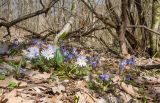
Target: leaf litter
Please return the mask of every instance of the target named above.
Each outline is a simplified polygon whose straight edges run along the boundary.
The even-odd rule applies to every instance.
[[[102,56],[100,63],[96,68],[99,72],[101,71],[105,72],[109,74],[113,77],[112,80],[113,84],[112,86],[116,88],[111,89],[101,92],[95,89],[90,89],[88,86],[88,80],[82,79],[66,78],[61,80],[57,75],[54,81],[51,77],[52,75],[51,73],[43,72],[43,73],[37,70],[32,69],[28,69],[25,67],[32,67],[27,65],[23,68],[25,69],[24,76],[20,79],[15,79],[13,75],[11,75],[13,72],[13,67],[5,62],[1,63],[3,72],[7,75],[5,79],[0,81],[0,102],[3,103],[59,103],[114,103],[140,103],[143,101],[149,101],[147,102],[152,103],[160,101],[160,73],[158,69],[155,72],[155,69],[149,70],[142,69],[138,66],[155,65],[153,64],[159,65],[160,59],[156,58],[147,59],[145,58],[135,58],[135,68],[125,67],[124,73],[129,73],[129,75],[132,75],[132,80],[128,82],[125,81],[123,76],[118,73],[119,69],[119,65],[120,59],[114,58],[115,57],[109,58]],[[9,83],[14,88],[9,88]],[[95,80],[91,81],[99,85]],[[5,61],[9,61],[11,59],[5,59]],[[13,86],[14,82],[16,86]]]

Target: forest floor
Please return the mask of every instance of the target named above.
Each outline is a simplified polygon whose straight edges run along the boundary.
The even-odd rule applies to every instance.
[[[134,66],[126,65],[122,74],[119,73],[119,64],[122,60],[115,57],[112,57],[108,54],[101,53],[101,56],[99,60],[101,65],[96,66],[95,70],[93,70],[93,74],[90,73],[82,78],[76,78],[72,75],[68,76],[60,74],[56,71],[52,71],[52,73],[42,72],[36,69],[31,68],[32,66],[30,62],[25,65],[22,68],[19,64],[21,56],[19,54],[6,56],[2,56],[0,60],[0,73],[1,71],[0,80],[0,103],[160,103],[160,58],[147,58],[143,57],[137,58],[135,56],[135,62]],[[111,77],[111,81],[105,85],[101,82],[94,80],[94,77],[98,77],[99,73],[107,74]],[[13,70],[18,67],[20,67],[19,74]],[[17,66],[10,64],[14,61],[18,62]],[[7,74],[3,75],[4,71]]]

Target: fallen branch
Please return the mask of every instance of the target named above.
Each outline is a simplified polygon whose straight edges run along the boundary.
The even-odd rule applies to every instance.
[[[148,69],[146,70],[155,69],[159,69],[160,68],[160,64],[154,64],[152,65],[136,65],[136,67],[138,67],[142,69]]]
[[[129,28],[143,28],[158,35],[160,35],[160,33],[149,28],[143,25],[130,25],[126,27]]]

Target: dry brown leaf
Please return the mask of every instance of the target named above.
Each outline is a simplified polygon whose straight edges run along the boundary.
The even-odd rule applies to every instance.
[[[18,86],[20,88],[27,87],[27,82],[24,82],[22,80]]]
[[[27,86],[27,83],[22,81],[19,81],[14,78],[13,77],[12,75],[7,77],[3,80],[0,80],[0,87],[4,87],[4,88],[8,86],[9,82],[13,82],[17,84],[16,85],[19,87],[17,88],[22,88]]]
[[[13,73],[15,70],[15,68],[14,67],[10,65],[5,62],[4,62],[0,64],[0,66],[2,69],[1,68],[2,73],[9,75]]]
[[[121,81],[120,85],[123,90],[127,93],[134,97],[139,97],[139,95],[135,89],[132,85],[127,85],[126,83],[122,82]]]
[[[4,80],[0,80],[0,87],[4,87],[4,88],[8,86],[9,82],[13,82],[17,84],[17,85],[20,84],[20,81],[18,81],[14,78],[12,77],[14,76],[10,76],[6,77]]]
[[[53,103],[52,98],[44,97],[42,98],[40,98],[41,103]],[[35,103],[35,102],[34,101],[34,103]]]
[[[96,101],[96,100],[93,96],[88,93],[88,89],[86,89],[86,84],[87,86],[86,82],[81,80],[82,81],[77,81],[75,84],[77,89],[78,88],[79,88],[83,90],[85,92],[82,92],[82,94],[85,98],[87,103],[95,103]],[[78,94],[79,96],[79,93]]]
[[[47,80],[49,77],[50,79],[51,74],[44,72],[45,73],[36,72],[36,73],[32,75],[32,78],[36,79],[40,79]]]
[[[1,89],[0,94],[0,103],[2,102],[2,101],[5,97],[4,92],[6,91],[3,89]]]
[[[43,92],[37,87],[32,88],[34,89],[36,93],[41,94]]]
[[[152,84],[156,84],[160,83],[160,77],[156,77],[147,76],[143,77],[138,77],[136,80],[136,82],[141,83],[139,84],[144,83]]]
[[[16,97],[17,95],[17,89],[14,89],[6,95],[5,94],[5,98],[7,98]]]
[[[86,84],[86,82],[84,81],[79,81],[75,82],[75,84],[77,88],[85,88]]]
[[[105,100],[109,103],[124,103],[122,102],[121,102],[119,98],[110,93],[109,93],[106,98],[103,98],[104,100],[107,99]]]
[[[63,103],[61,100],[62,96],[63,97],[62,93],[61,95],[56,95],[52,97],[52,103]]]
[[[22,98],[20,97],[16,97],[17,95],[17,90],[15,89],[13,90],[7,94],[6,94],[4,99],[1,101],[8,101],[5,103],[22,103]]]
[[[96,98],[94,98],[91,94],[84,92],[83,93],[84,97],[85,95],[86,101],[88,103],[96,103]]]
[[[53,94],[54,93],[62,93],[60,92],[65,91],[65,87],[63,85],[59,85],[56,87],[52,87]]]
[[[20,103],[35,103],[35,100],[24,100]],[[47,101],[47,103],[48,103],[48,102]]]
[[[97,103],[107,103],[107,101],[103,98],[98,98],[96,102]]]
[[[10,61],[14,60],[16,62],[20,62],[20,61],[22,57],[23,56],[8,56],[10,57],[5,57],[4,60],[6,61]]]
[[[5,103],[22,103],[23,99],[20,97],[11,97],[13,98],[8,98],[8,101]]]
[[[76,95],[79,99],[78,103],[86,103],[87,102],[85,97],[82,93],[78,92],[77,91]]]
[[[25,93],[21,93],[21,95],[20,93],[21,97],[29,100],[31,96],[31,94],[27,93],[29,94]]]
[[[124,100],[125,103],[129,103],[129,101],[133,98],[128,94],[126,93],[121,91],[120,94],[122,96],[119,96],[123,99],[121,100]]]
[[[38,71],[30,71],[25,75],[28,75],[30,80],[35,83],[40,83],[47,80],[49,77],[50,79],[51,74],[44,72],[45,73],[41,73],[37,70]]]
[[[113,83],[117,83],[121,80],[119,75],[115,75],[113,79]]]

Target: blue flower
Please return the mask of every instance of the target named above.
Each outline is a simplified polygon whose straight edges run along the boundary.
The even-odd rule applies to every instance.
[[[126,60],[128,66],[129,65],[134,65],[135,63],[134,58],[131,58]]]
[[[105,74],[101,74],[100,76],[99,74],[99,78],[103,81],[105,81],[109,79],[109,75]]]
[[[72,52],[76,57],[78,55],[77,48],[73,48],[72,51]]]
[[[33,39],[33,42],[32,43],[37,46],[40,47],[44,44],[44,42],[38,39]]]
[[[69,53],[68,55],[64,57],[64,61],[67,61],[73,58],[73,54]]]
[[[69,53],[67,57],[68,59],[72,59],[73,58],[73,54],[71,53]]]
[[[14,49],[16,49],[17,48],[19,44],[18,39],[14,39],[12,45],[11,43],[11,48]]]
[[[31,59],[35,58],[39,56],[39,48],[35,47],[31,47],[27,49],[26,57],[29,59]]]
[[[68,50],[64,49],[62,51],[63,56],[68,56],[69,52]]]
[[[128,61],[125,60],[121,61],[119,65],[120,73],[122,73],[124,69],[126,64],[128,63],[126,62]]]
[[[88,59],[87,61],[86,56],[84,56],[80,55],[77,59],[77,62],[76,63],[81,67],[87,66],[87,63]]]
[[[133,78],[129,75],[126,75],[125,78],[126,81],[129,81]]]
[[[11,49],[15,49],[19,46],[15,43],[12,43],[11,45]]]
[[[48,44],[47,47],[47,49],[53,51],[51,52],[55,52],[56,51],[54,46],[50,44]]]
[[[96,68],[97,64],[97,61],[93,61],[92,63],[91,61],[92,68]]]
[[[64,61],[67,61],[73,58],[74,58],[73,52],[72,54],[69,50],[68,50],[62,47],[60,47],[60,52],[61,50],[63,57],[64,55]]]

